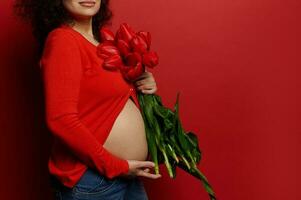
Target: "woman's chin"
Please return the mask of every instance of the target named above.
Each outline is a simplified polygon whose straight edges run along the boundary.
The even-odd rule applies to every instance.
[[[89,19],[94,16],[97,12],[89,11],[85,11],[87,12],[77,13],[72,16],[76,19],[80,20]]]

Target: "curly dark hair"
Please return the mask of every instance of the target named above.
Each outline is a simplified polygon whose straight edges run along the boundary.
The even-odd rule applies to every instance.
[[[49,32],[63,23],[73,23],[73,20],[63,5],[62,0],[15,0],[13,7],[14,13],[17,16],[21,17],[25,22],[29,22],[32,27],[32,33],[38,43],[38,50],[40,54],[42,52],[45,40]],[[93,16],[92,21],[92,26],[93,34],[96,40],[100,41],[98,30],[103,26],[107,24],[111,24],[111,19],[113,14],[109,7],[109,0],[101,0],[101,5],[98,13]]]

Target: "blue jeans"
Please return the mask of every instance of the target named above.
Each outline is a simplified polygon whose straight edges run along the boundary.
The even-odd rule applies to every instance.
[[[65,186],[58,181],[55,177],[51,175],[51,185],[53,189],[56,200],[148,200],[147,194],[144,187],[143,182],[137,177],[133,177],[129,178],[125,177],[117,177],[110,179],[103,175],[92,169],[88,168],[74,187],[70,188]]]

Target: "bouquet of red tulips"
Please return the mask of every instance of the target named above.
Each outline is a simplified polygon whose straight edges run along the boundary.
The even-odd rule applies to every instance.
[[[148,94],[138,93],[138,98],[144,120],[148,146],[150,152],[151,158],[155,164],[155,173],[159,174],[159,164],[164,163],[171,178],[175,178],[177,166],[200,180],[203,184],[211,200],[216,200],[215,195],[207,179],[197,167],[201,159],[201,152],[199,148],[197,135],[191,132],[185,132],[181,124],[179,116],[179,92],[177,95],[174,111],[168,108],[163,105],[160,96],[153,94]],[[125,80],[131,82],[138,78],[146,69],[146,67],[153,68],[158,64],[158,56],[156,52],[150,50],[151,40],[151,36],[149,32],[141,31],[135,32],[127,23],[122,23],[115,34],[109,29],[105,27],[100,29],[100,34],[101,42],[97,48],[97,55],[104,59],[103,67],[108,70],[120,70]]]
[[[104,27],[100,30],[100,35],[102,42],[98,46],[98,55],[104,59],[103,68],[110,70],[120,70],[124,78],[128,81],[132,81],[139,77],[145,70],[145,66],[152,68],[158,64],[158,56],[155,51],[150,51],[151,37],[149,32],[141,31],[136,33],[124,22],[117,31],[116,35],[111,31],[108,28]]]

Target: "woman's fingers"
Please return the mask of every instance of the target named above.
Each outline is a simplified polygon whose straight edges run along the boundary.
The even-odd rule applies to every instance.
[[[150,173],[151,168],[153,168],[155,167],[155,163],[151,161],[142,161],[132,160],[128,160],[129,166],[130,166],[130,170],[128,174],[128,175],[133,176],[142,176],[153,179],[156,179],[161,177],[161,174],[154,174]]]
[[[151,72],[144,72],[141,76],[134,81],[134,84],[138,90],[146,94],[152,94],[156,92],[157,91],[157,87],[156,82],[154,78],[154,77]]]
[[[137,176],[141,176],[153,179],[156,179],[162,177],[161,174],[154,174],[147,172],[144,170],[138,170],[136,174]]]
[[[150,161],[137,161],[136,163],[136,167],[139,168],[153,168],[155,165],[155,163]]]
[[[142,85],[146,83],[155,82],[154,76],[153,76],[151,72],[144,72],[143,74],[133,81],[136,86]]]
[[[151,94],[156,92],[157,90],[157,88],[156,83],[151,83],[143,85],[142,85],[136,88],[139,90],[144,93]]]
[[[148,77],[152,76],[152,73],[150,72],[144,71],[146,72],[144,72],[138,77],[134,80],[134,82],[145,78]]]
[[[153,94],[158,90],[156,88],[152,88],[154,89],[143,90],[141,91],[145,94]]]
[[[148,168],[153,168],[155,165],[155,163],[150,161],[139,161],[138,164],[136,174],[138,176],[143,176],[149,178],[156,179],[161,177],[161,174],[153,174],[149,172],[151,170]],[[140,169],[142,168],[147,168],[145,169]]]
[[[139,89],[151,89],[155,87],[156,85],[156,83],[154,82],[150,83],[146,83],[137,87]]]
[[[134,82],[134,85],[138,87],[139,86],[144,85],[150,83],[155,83],[156,82],[154,78],[152,77],[148,77],[141,79]]]

